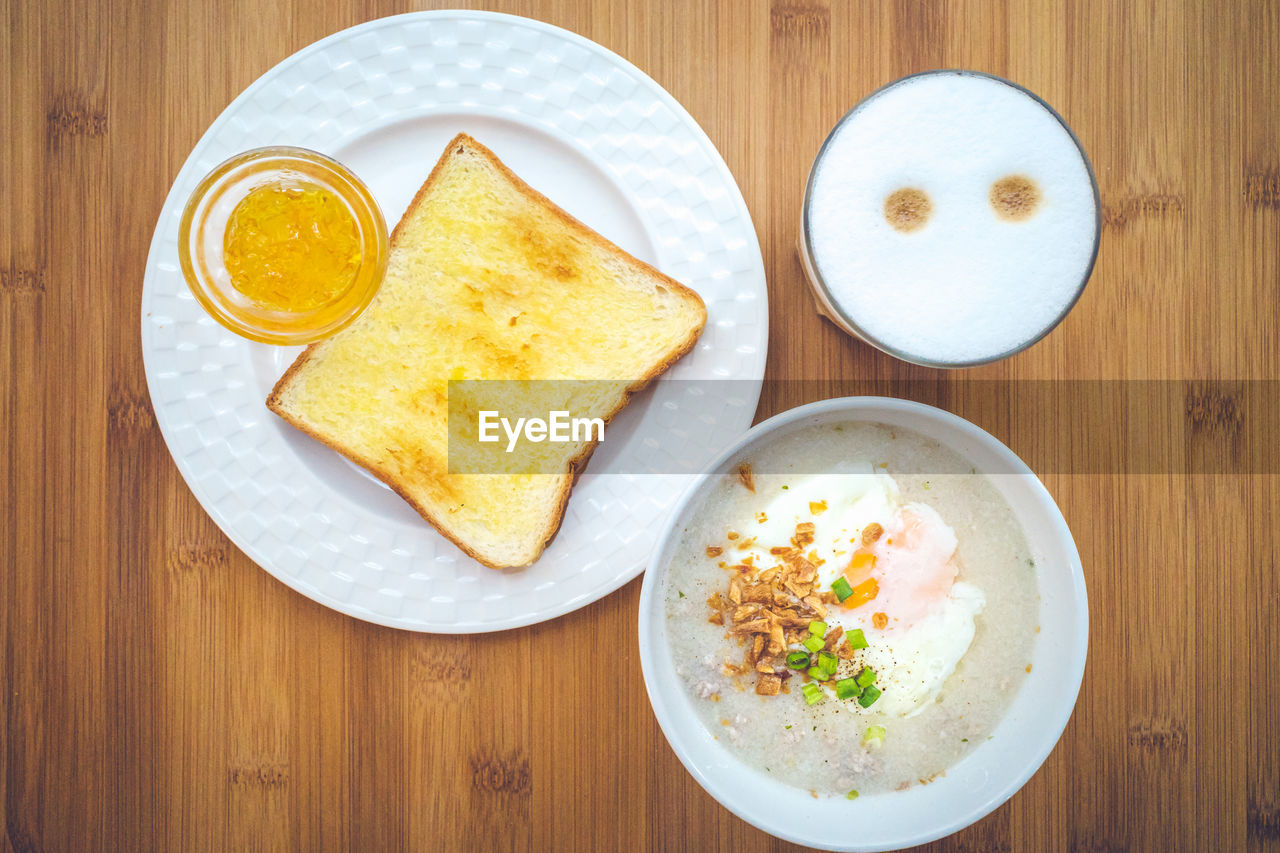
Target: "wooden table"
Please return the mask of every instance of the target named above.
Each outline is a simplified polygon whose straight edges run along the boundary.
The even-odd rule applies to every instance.
[[[1280,406],[1280,6],[1273,2],[1129,4],[1090,0],[1059,5],[704,1],[643,3],[529,1],[498,4],[594,38],[644,69],[688,108],[727,159],[755,218],[768,270],[772,333],[761,417],[871,379],[956,402],[975,379],[1011,393],[957,408],[1033,460],[1068,456],[1043,475],[1077,537],[1089,584],[1093,620],[1088,668],[1072,723],[1041,771],[1006,805],[937,849],[1119,850],[1280,849],[1279,469],[1272,455],[1238,454],[1241,441],[1265,449],[1278,434],[1256,418]],[[194,142],[237,92],[290,53],[335,30],[408,7],[361,0],[259,3],[8,0],[0,14],[0,198],[0,413],[2,697],[0,803],[6,851],[269,849],[777,849],[784,846],[732,816],[699,788],[671,753],[647,705],[636,652],[637,581],[590,607],[538,627],[478,637],[416,635],[366,624],[328,610],[285,588],[237,551],[199,507],[171,462],[152,415],[140,359],[139,306],[144,260],[164,195]],[[833,122],[863,94],[905,73],[949,65],[997,72],[1037,91],[1066,116],[1093,159],[1106,211],[1102,250],[1090,288],[1064,324],[1045,341],[1009,361],[958,375],[907,366],[848,339],[815,314],[793,252],[799,194],[810,159]],[[1017,400],[1024,380],[1161,380],[1159,390],[1197,379],[1186,407],[1138,433],[1099,411],[1067,428]],[[1152,442],[1173,450],[1152,464],[1081,466],[1096,450],[1114,454],[1120,434],[1134,452]],[[601,670],[566,660],[604,644],[610,663]]]

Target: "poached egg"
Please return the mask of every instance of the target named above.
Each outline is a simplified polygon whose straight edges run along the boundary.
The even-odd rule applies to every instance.
[[[847,630],[861,629],[869,646],[856,652],[860,663],[873,669],[882,694],[873,710],[889,716],[909,717],[921,712],[937,696],[974,639],[976,617],[985,607],[985,596],[977,586],[958,580],[957,536],[932,507],[920,502],[903,503],[897,482],[886,471],[871,465],[845,462],[829,473],[788,479],[784,487],[771,487],[754,521],[735,533],[735,558],[763,569],[776,563],[769,548],[790,546],[798,524],[809,521],[814,525],[813,542],[804,546],[805,556],[817,566],[820,588],[827,591],[842,576],[853,592],[843,603],[829,606],[825,623]]]

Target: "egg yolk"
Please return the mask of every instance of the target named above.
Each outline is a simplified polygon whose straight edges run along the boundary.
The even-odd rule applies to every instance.
[[[306,181],[290,180],[270,183],[251,190],[232,210],[224,235],[224,263],[233,288],[262,307],[287,312],[312,312],[336,301],[353,285],[363,256],[357,220],[342,199],[324,187]]]
[[[953,535],[933,512],[917,511],[907,507],[896,520],[894,536],[875,546],[876,553],[860,558],[867,550],[861,549],[844,572],[853,589],[853,594],[844,603],[846,607],[858,607],[875,600],[878,606],[873,619],[874,627],[884,629],[890,618],[906,627],[924,617],[935,605],[949,595],[958,570],[952,559],[956,545]]]
[[[842,605],[847,609],[857,608],[875,599],[879,592],[879,583],[870,573],[877,563],[877,557],[865,549],[860,549],[852,558],[843,573],[851,588],[851,593]]]

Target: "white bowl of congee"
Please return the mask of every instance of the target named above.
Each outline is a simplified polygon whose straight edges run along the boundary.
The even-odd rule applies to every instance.
[[[663,533],[642,587],[639,629],[642,668],[655,715],[676,754],[701,785],[727,808],[760,829],[790,841],[835,850],[885,850],[925,843],[972,824],[1011,797],[1046,759],[1069,720],[1081,681],[1087,648],[1087,598],[1079,555],[1063,516],[1041,482],[1011,450],[970,422],[936,408],[903,400],[861,397],[822,401],[785,412],[753,428],[681,496]]]

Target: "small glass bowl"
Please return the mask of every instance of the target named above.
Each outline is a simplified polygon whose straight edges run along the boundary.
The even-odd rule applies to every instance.
[[[384,218],[370,191],[350,170],[328,156],[303,148],[279,146],[253,149],[226,160],[207,175],[196,188],[184,210],[180,225],[179,248],[181,266],[190,290],[206,311],[224,327],[250,340],[277,345],[302,345],[321,340],[348,326],[365,310],[381,284],[387,263],[388,235]],[[263,307],[234,288],[223,260],[223,244],[228,220],[237,204],[252,190],[275,181],[304,179],[328,190],[344,202],[356,221],[362,256],[351,286],[330,302],[311,310],[297,312]]]

